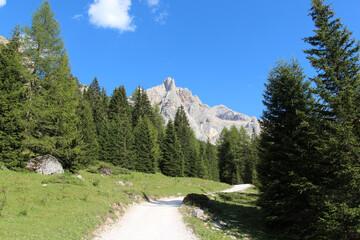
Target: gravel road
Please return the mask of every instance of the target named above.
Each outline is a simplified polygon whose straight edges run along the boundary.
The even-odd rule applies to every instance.
[[[94,238],[94,240],[195,240],[197,239],[186,226],[178,209],[182,203],[183,197],[176,198],[171,198],[157,201],[145,202],[136,205],[126,212],[122,218],[99,236]],[[232,188],[222,192],[231,192],[243,190],[250,187],[250,184],[234,185]]]

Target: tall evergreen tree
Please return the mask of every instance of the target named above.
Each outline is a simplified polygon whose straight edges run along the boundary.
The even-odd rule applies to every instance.
[[[99,150],[98,139],[96,131],[96,127],[93,119],[92,110],[89,101],[80,94],[78,108],[77,113],[80,119],[78,128],[78,132],[79,136],[77,141],[80,147],[80,151],[77,157],[77,164],[78,164],[77,168],[81,168],[85,167],[94,163],[98,160],[98,152]]]
[[[156,150],[157,152],[155,135],[152,134],[150,125],[151,125],[150,121],[146,118],[140,118],[137,125],[134,130],[134,139],[135,161],[135,170],[148,173],[156,173]]]
[[[317,107],[318,117],[318,133],[321,138],[321,145],[320,149],[322,161],[317,173],[320,179],[322,202],[318,231],[323,238],[334,239],[338,238],[347,239],[360,239],[360,163],[359,159],[360,153],[360,104],[359,100],[360,90],[360,73],[359,54],[360,44],[351,38],[352,33],[342,24],[340,19],[334,18],[335,14],[330,5],[325,5],[323,0],[313,0],[310,14],[315,24],[315,35],[305,38],[305,42],[310,44],[312,48],[305,50],[307,57],[318,74],[312,80],[316,86],[315,91],[319,100]]]
[[[23,133],[24,129],[21,123],[24,116],[25,96],[25,84],[29,75],[22,64],[23,60],[23,55],[19,50],[21,46],[20,38],[21,33],[18,28],[15,28],[10,42],[5,45],[0,44],[0,161],[10,168],[22,167],[24,163],[24,157],[22,144],[24,139]]]
[[[61,159],[65,168],[72,168],[76,165],[76,161],[75,157],[78,153],[79,149],[76,144],[77,130],[79,119],[76,114],[78,102],[76,96],[76,83],[70,72],[69,60],[66,52],[64,48],[64,43],[60,35],[61,30],[58,23],[55,18],[48,1],[44,1],[39,8],[33,15],[32,23],[32,27],[25,27],[25,33],[24,43],[28,61],[24,61],[30,66],[26,67],[31,70],[36,79],[34,83],[30,83],[28,96],[34,95],[29,99],[29,103],[28,123],[26,127],[27,132],[26,147],[31,150],[34,155],[45,154],[53,154]]]
[[[309,83],[304,81],[304,77],[302,69],[294,59],[292,62],[279,61],[269,75],[263,101],[265,108],[261,119],[260,158],[258,169],[262,192],[259,203],[263,207],[267,222],[272,227],[284,233],[284,239],[306,239],[310,236],[317,218],[316,206],[318,188],[315,181],[317,160],[315,148],[316,136],[310,124],[314,122],[312,116],[313,100],[310,93]]]
[[[181,146],[177,138],[173,123],[170,119],[166,127],[166,130],[162,145],[161,146],[161,157],[159,165],[161,171],[164,175],[176,177],[175,176],[183,177],[184,173],[184,162],[181,150]]]
[[[126,93],[124,86],[114,89],[109,105],[108,115],[108,119],[102,122],[99,135],[100,151],[100,159],[104,161],[110,162],[116,165],[130,169],[134,169],[133,156],[133,130],[131,122],[131,113],[130,106],[128,103]],[[100,103],[100,105],[105,105],[104,103]]]
[[[204,165],[200,158],[199,153],[199,144],[197,140],[193,131],[190,126],[183,106],[180,106],[177,111],[175,116],[174,125],[177,137],[179,140],[181,147],[182,154],[184,158],[184,172],[185,176],[192,177],[203,177],[205,172]]]
[[[215,181],[219,181],[219,167],[217,153],[217,147],[212,144],[211,144],[209,140],[206,142],[205,151],[205,157],[207,162],[209,175],[210,179]]]
[[[153,125],[156,125],[152,106],[151,105],[145,90],[139,86],[134,92],[131,97],[132,103],[133,101],[132,118],[133,126],[135,127],[136,126],[139,119],[145,117],[145,116],[151,121]]]

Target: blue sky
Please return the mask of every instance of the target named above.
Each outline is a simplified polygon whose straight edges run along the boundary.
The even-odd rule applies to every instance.
[[[97,76],[100,84],[104,86],[110,96],[115,87],[125,85],[129,96],[139,84],[146,89],[161,84],[166,77],[174,78],[177,86],[189,89],[205,103],[211,106],[222,104],[236,111],[252,116],[260,117],[263,109],[262,96],[268,73],[278,59],[296,57],[303,67],[307,76],[312,76],[314,72],[302,52],[307,46],[301,39],[312,35],[313,23],[308,15],[311,0],[94,0],[49,0],[56,18],[60,23],[67,50],[71,60],[72,72],[81,83],[88,84]],[[12,29],[16,24],[31,25],[31,15],[41,4],[43,0],[0,0],[0,35],[9,37]],[[353,36],[360,41],[360,0],[334,0],[333,4],[336,14],[349,29],[354,32]]]

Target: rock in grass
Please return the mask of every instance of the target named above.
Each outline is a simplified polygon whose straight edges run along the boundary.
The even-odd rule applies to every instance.
[[[125,186],[125,185],[122,181],[118,181],[116,182],[115,183],[115,184],[121,186]]]
[[[125,185],[131,187],[133,186],[133,183],[129,182],[126,182]]]
[[[51,155],[47,155],[43,156],[39,156],[28,161],[27,164],[26,168],[31,171],[42,174],[47,175],[63,174],[64,172],[63,168],[58,159],[55,157]]]
[[[205,217],[204,211],[198,208],[196,208],[192,211],[192,215],[197,218],[201,218],[200,219]]]

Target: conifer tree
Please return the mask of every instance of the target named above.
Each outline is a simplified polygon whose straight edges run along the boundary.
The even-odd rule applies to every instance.
[[[78,143],[80,147],[80,152],[77,157],[78,161],[77,162],[78,165],[77,168],[81,168],[85,167],[94,163],[98,160],[98,150],[99,152],[98,138],[96,132],[96,127],[93,119],[92,110],[89,101],[80,94],[78,108],[77,113],[80,119],[78,129],[78,134],[80,135],[78,138]]]
[[[115,165],[130,169],[134,169],[133,156],[133,130],[131,122],[131,115],[130,106],[128,103],[126,93],[124,86],[114,89],[109,105],[108,115],[108,119],[102,122],[99,136],[100,150],[100,159],[104,161],[110,162]],[[101,101],[99,105],[105,105]]]
[[[25,33],[24,41],[27,58],[28,69],[32,71],[36,81],[30,83],[28,89],[29,103],[28,122],[26,126],[26,147],[35,155],[51,154],[57,156],[62,161],[65,168],[73,168],[76,164],[76,156],[79,150],[79,146],[75,144],[78,135],[77,130],[79,119],[76,113],[78,102],[76,96],[76,83],[70,72],[69,60],[64,47],[64,43],[60,35],[61,30],[58,23],[55,18],[48,1],[44,1],[38,9],[33,15],[31,27],[25,27]]]
[[[175,116],[174,125],[177,137],[179,140],[181,147],[181,151],[184,158],[184,172],[185,176],[192,177],[203,177],[205,172],[204,165],[200,158],[199,151],[199,147],[198,142],[193,131],[190,126],[186,115],[183,106],[180,106],[177,111]]]
[[[24,129],[21,122],[23,117],[25,117],[23,113],[25,110],[25,84],[29,75],[22,63],[23,59],[23,55],[19,50],[21,46],[20,37],[21,32],[20,32],[19,28],[15,28],[10,42],[5,45],[0,44],[0,162],[2,162],[9,168],[23,167],[26,155],[24,155],[22,146],[24,138],[23,133]]]
[[[145,116],[151,121],[154,126],[155,124],[155,120],[152,106],[151,105],[147,95],[144,89],[139,86],[134,92],[131,97],[132,103],[133,101],[132,118],[133,126],[135,127],[136,126],[139,119],[145,117]]]
[[[323,198],[319,202],[319,225],[317,230],[319,235],[330,239],[340,238],[345,239],[360,239],[360,233],[360,163],[359,159],[360,153],[360,104],[359,99],[360,91],[360,73],[359,54],[360,44],[351,38],[352,33],[342,24],[340,19],[336,18],[333,10],[330,5],[325,5],[323,0],[313,0],[310,13],[315,25],[315,35],[305,38],[305,42],[311,45],[311,48],[304,51],[317,73],[315,77],[311,79],[315,85],[315,92],[319,99],[317,107],[318,119],[318,133],[321,143],[319,148],[321,159],[317,173]]]
[[[156,173],[156,150],[157,152],[155,135],[152,134],[150,125],[151,125],[150,121],[146,118],[140,118],[137,125],[134,130],[134,141],[135,163],[135,170],[142,172],[149,173]]]
[[[205,151],[205,155],[207,162],[209,175],[211,180],[215,181],[219,181],[219,170],[217,152],[217,147],[210,143],[209,139],[206,143]]]
[[[284,239],[307,239],[313,231],[314,224],[318,218],[315,206],[318,200],[317,196],[316,167],[318,158],[316,154],[316,136],[311,125],[314,121],[312,116],[313,110],[313,100],[310,93],[309,83],[304,81],[304,75],[302,69],[294,59],[292,62],[279,61],[269,74],[268,82],[265,86],[264,98],[263,102],[265,106],[261,120],[260,155],[260,161],[258,169],[262,192],[259,203],[263,208],[268,224],[283,233]]]
[[[181,146],[177,138],[173,123],[170,119],[166,127],[166,130],[162,145],[161,146],[161,159],[159,165],[161,171],[164,175],[171,176],[176,177],[174,176],[182,177],[184,174],[184,162],[181,150]]]

